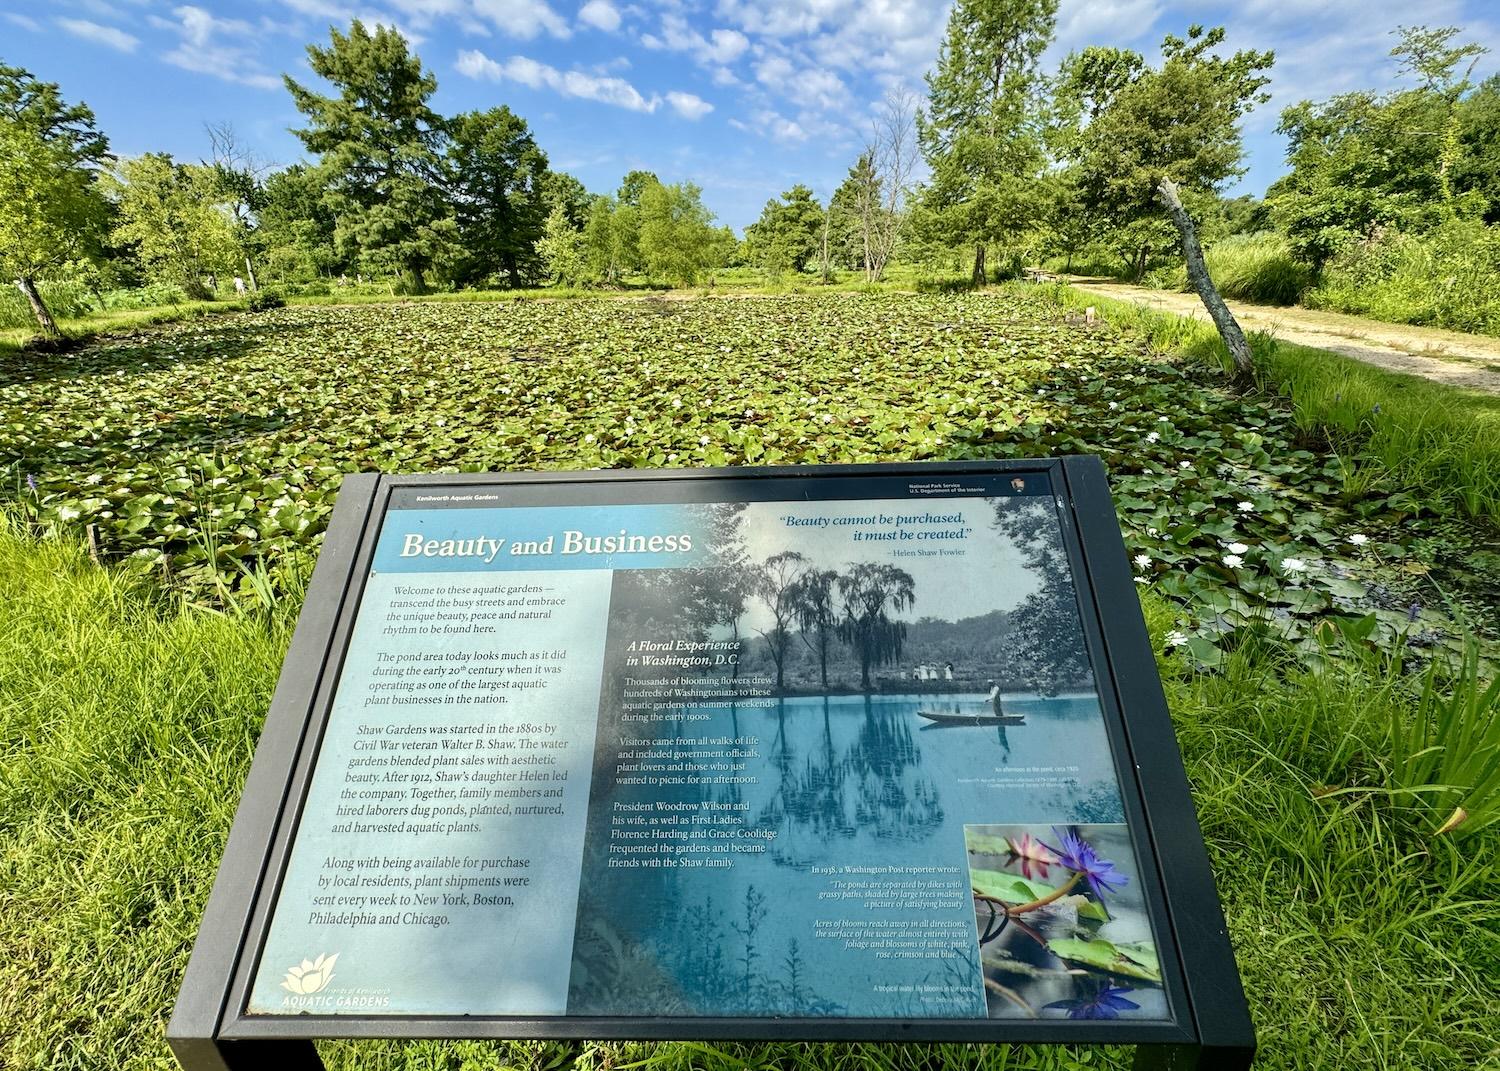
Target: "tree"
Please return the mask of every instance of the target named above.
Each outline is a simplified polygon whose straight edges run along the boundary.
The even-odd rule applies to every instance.
[[[793,584],[790,596],[796,619],[804,644],[818,656],[821,682],[824,691],[828,689],[828,655],[829,643],[839,623],[833,597],[838,578],[837,571],[809,569],[801,574]]]
[[[624,176],[615,197],[616,202],[613,215],[614,241],[621,271],[633,273],[643,271],[645,266],[640,251],[640,206],[642,193],[647,186],[660,183],[658,177],[652,172],[637,169],[629,172]]]
[[[1462,150],[1452,169],[1452,179],[1455,195],[1471,203],[1475,212],[1488,224],[1500,223],[1500,74],[1487,79],[1459,104]]]
[[[767,201],[758,221],[746,228],[746,239],[751,259],[772,277],[777,279],[785,271],[801,272],[819,253],[824,223],[824,213],[809,186],[798,183],[779,198]]]
[[[93,112],[84,104],[65,105],[56,84],[40,82],[24,69],[0,65],[0,273],[13,280],[29,305],[43,335],[55,338],[60,332],[37,287],[38,278],[69,260],[93,260],[106,225],[109,208],[99,189],[100,170],[109,159],[107,139],[96,128]]]
[[[544,183],[548,170],[547,157],[537,145],[524,121],[503,105],[489,110],[465,113],[448,122],[449,141],[443,167],[448,198],[454,211],[461,252],[457,282],[473,284],[502,271],[511,287],[520,287],[537,272],[536,248],[548,211],[544,197]]]
[[[887,96],[872,125],[872,137],[847,181],[853,182],[854,204],[862,250],[862,264],[867,282],[880,281],[905,223],[912,173],[917,157],[915,142],[916,108],[912,95],[907,90],[897,90]]]
[[[418,293],[426,288],[426,273],[454,236],[442,194],[440,159],[444,122],[427,104],[437,84],[397,31],[378,25],[372,34],[357,18],[346,35],[331,27],[329,47],[307,46],[310,69],[335,87],[336,96],[319,95],[285,75],[283,81],[309,125],[294,132],[310,152],[318,155],[328,203],[336,218],[335,242],[343,254],[357,257],[373,269],[400,272],[403,288]]]
[[[544,223],[542,238],[537,242],[537,250],[550,280],[561,285],[574,286],[583,280],[587,267],[584,234],[573,226],[563,205],[556,205]]]
[[[1052,694],[1064,688],[1087,685],[1090,669],[1072,576],[1055,508],[1046,500],[1034,498],[1006,498],[996,500],[994,526],[1013,546],[1039,585],[1010,615],[1011,619],[1025,622],[1025,627],[1012,630],[1005,645],[1007,657],[1018,673],[1034,683],[1043,694]]]
[[[919,138],[933,177],[923,194],[934,221],[951,243],[974,248],[973,280],[977,286],[986,282],[986,246],[1011,241],[1029,226],[1039,212],[1042,153],[1034,103],[1037,64],[1053,33],[1058,0],[959,0],[951,11],[936,70],[928,75],[929,107],[919,126]]]
[[[807,559],[799,552],[788,550],[773,555],[756,568],[753,581],[753,590],[772,614],[772,627],[761,631],[776,668],[776,688],[779,694],[784,688],[784,670],[787,651],[792,639],[791,627],[797,616],[797,585],[807,569]]]
[[[1250,370],[1249,346],[1203,265],[1193,224],[1178,189],[1199,200],[1216,203],[1218,189],[1229,179],[1243,173],[1239,121],[1256,104],[1268,99],[1264,72],[1275,62],[1273,53],[1241,50],[1226,58],[1213,51],[1224,41],[1224,30],[1193,25],[1184,39],[1169,34],[1162,43],[1162,63],[1156,70],[1118,50],[1071,57],[1064,62],[1060,94],[1075,97],[1081,124],[1061,139],[1077,169],[1084,202],[1119,229],[1149,224],[1164,205],[1178,229],[1190,277],[1242,374]]]
[[[594,278],[612,284],[618,282],[622,269],[616,222],[618,210],[612,198],[604,195],[594,198],[583,232],[586,260],[589,273]]]
[[[872,563],[857,563],[836,580],[842,603],[842,613],[837,629],[839,638],[854,650],[860,661],[862,691],[870,691],[870,667],[890,663],[899,658],[906,636],[906,623],[890,619],[890,613],[910,608],[915,599],[914,580],[910,574],[895,566]]]
[[[347,267],[347,261],[339,256],[335,247],[336,220],[325,199],[320,171],[303,164],[295,164],[266,177],[261,191],[257,235],[267,269],[277,279],[303,281],[334,274]]]
[[[1452,45],[1456,28],[1409,27],[1398,30],[1401,40],[1390,53],[1401,60],[1400,72],[1419,81],[1418,87],[1384,93],[1365,91],[1342,94],[1321,102],[1303,101],[1282,111],[1279,131],[1287,136],[1290,173],[1267,190],[1273,216],[1300,257],[1319,267],[1342,249],[1386,229],[1422,233],[1457,215],[1486,213],[1489,204],[1483,192],[1487,180],[1467,162],[1488,146],[1493,161],[1493,144],[1469,126],[1483,109],[1469,107],[1471,64],[1484,51],[1476,45]],[[1460,74],[1459,64],[1471,62]]]
[[[702,272],[712,266],[715,251],[719,244],[712,223],[712,216],[701,202],[701,190],[694,184],[684,183],[667,186],[657,182],[647,184],[641,192],[639,249],[647,271],[654,278],[686,285],[694,283]]]
[[[118,222],[113,236],[116,241],[133,245],[143,265],[157,280],[178,285],[192,298],[205,299],[214,296],[206,277],[235,270],[241,249],[229,211],[223,203],[217,175],[212,168],[175,162],[167,154],[150,153],[119,163],[114,180]]]
[[[259,213],[264,203],[262,176],[265,170],[239,138],[230,123],[205,124],[211,147],[211,157],[201,165],[212,170],[217,201],[228,215],[245,269],[251,291],[259,289],[253,262],[260,252]]]

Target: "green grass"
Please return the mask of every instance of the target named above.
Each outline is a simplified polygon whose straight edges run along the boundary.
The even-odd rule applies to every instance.
[[[1230,237],[1209,247],[1205,256],[1210,274],[1223,296],[1229,299],[1269,305],[1295,305],[1314,281],[1312,268],[1294,258],[1284,237],[1273,233],[1258,233]],[[1147,275],[1145,282],[1149,285],[1186,292],[1192,289],[1183,264],[1167,269],[1159,269]]]
[[[1351,245],[1326,265],[1317,286],[1306,293],[1306,305],[1394,322],[1433,326],[1490,335],[1500,335],[1500,227],[1487,226],[1476,220],[1452,220],[1424,235],[1405,235],[1394,231]]]
[[[70,535],[38,541],[0,528],[0,742],[0,1068],[168,1068],[162,1032],[291,628],[307,549],[339,475],[350,468],[526,468],[1018,456],[1092,450],[1109,458],[1130,551],[1151,559],[1143,598],[1159,651],[1168,630],[1219,627],[1286,552],[1323,560],[1331,592],[1362,592],[1399,620],[1409,587],[1479,556],[1494,527],[1465,528],[1438,542],[1453,505],[1494,522],[1498,403],[1394,376],[1328,354],[1258,341],[1266,391],[1227,389],[1215,337],[1203,324],[1047,288],[1018,286],[959,296],[819,295],[756,301],[425,303],[293,309],[163,328],[146,340],[0,365],[0,401],[26,419],[5,433],[18,510]],[[1249,627],[1227,633],[1217,675],[1195,675],[1179,647],[1160,664],[1269,1069],[1440,1069],[1500,1066],[1492,1025],[1500,1016],[1500,916],[1496,826],[1461,840],[1431,837],[1431,817],[1381,789],[1404,756],[1391,748],[1392,726],[1410,725],[1413,688],[1375,654],[1312,669]],[[489,1066],[891,1068],[1125,1068],[1125,1053],[957,1047],[442,1044],[326,1043],[333,1067],[460,1071]],[[152,575],[95,567],[74,542],[86,509],[123,546],[170,546],[181,569],[193,554],[246,581],[218,612],[160,592]],[[1253,578],[1226,572],[1216,563],[1231,532],[1267,555]],[[1102,306],[1110,323],[1089,326],[1051,303]],[[271,586],[252,566],[288,562]],[[1354,530],[1372,532],[1371,548],[1347,550]]]
[[[1358,451],[1378,461],[1391,479],[1493,524],[1500,524],[1500,398],[1387,371],[1328,351],[1278,342],[1266,336],[1252,337],[1259,373],[1266,384],[1290,398],[1298,424],[1311,433],[1326,435],[1338,453]],[[1183,352],[1220,366],[1228,357],[1212,324],[1059,287],[1052,290],[1060,302],[1074,310],[1093,305],[1112,322],[1145,336],[1159,350]]]
[[[70,540],[31,540],[11,525],[0,530],[0,594],[9,610],[0,642],[0,735],[7,759],[0,773],[0,861],[0,1066],[19,1069],[157,1069],[171,1067],[162,1034],[290,631],[296,599],[224,614],[183,605],[118,572],[100,569]],[[1500,1018],[1500,894],[1494,829],[1457,843],[1428,837],[1380,794],[1325,795],[1378,777],[1386,723],[1411,707],[1408,695],[1376,666],[1355,660],[1316,674],[1245,648],[1230,656],[1219,675],[1193,675],[1179,658],[1163,658],[1161,668],[1261,1042],[1263,1069],[1450,1069],[1492,1067],[1500,1057],[1492,1025]],[[1044,1068],[1059,1071],[1128,1067],[1127,1053],[964,1046],[708,1045],[703,1044],[323,1043],[332,1068],[455,1071],[491,1067],[803,1068],[809,1071]],[[1159,650],[1177,609],[1147,592],[1144,603]]]
[[[126,334],[148,326],[187,321],[229,312],[241,312],[245,310],[244,302],[191,301],[182,303],[142,308],[131,308],[89,312],[74,318],[58,317],[57,322],[64,338],[71,343],[80,343],[104,336]],[[0,355],[17,354],[36,344],[40,337],[36,328],[28,326],[0,328]]]

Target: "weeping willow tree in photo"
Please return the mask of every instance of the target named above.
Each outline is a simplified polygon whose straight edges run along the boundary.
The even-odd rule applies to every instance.
[[[836,579],[844,613],[836,629],[839,639],[853,648],[860,661],[862,691],[870,691],[870,671],[872,667],[890,663],[899,658],[906,638],[906,623],[891,618],[890,613],[909,609],[915,601],[914,579],[907,571],[890,565],[871,563],[858,563]]]

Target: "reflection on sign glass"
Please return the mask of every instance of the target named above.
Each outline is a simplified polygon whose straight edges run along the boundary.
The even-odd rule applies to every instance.
[[[1141,867],[1126,820],[1056,504],[1040,475],[912,484],[876,499],[513,507],[440,490],[404,495],[388,510],[248,1004],[251,1014],[983,1018],[1170,1020]]]

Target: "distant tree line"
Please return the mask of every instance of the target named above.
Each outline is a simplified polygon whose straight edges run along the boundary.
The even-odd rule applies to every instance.
[[[554,169],[524,120],[505,106],[444,117],[431,108],[436,79],[397,31],[355,21],[307,50],[319,86],[286,77],[307,159],[276,170],[253,158],[227,126],[209,128],[210,153],[193,163],[157,153],[117,160],[90,110],[20,68],[0,66],[0,271],[16,283],[44,333],[56,331],[39,283],[75,278],[98,287],[154,283],[201,299],[239,276],[247,290],[265,282],[316,287],[358,278],[387,280],[398,293],[458,288],[698,283],[729,267],[827,282],[843,271],[875,283],[897,262],[936,274],[961,269],[975,284],[1016,273],[1025,263],[1107,260],[1134,279],[1190,250],[1185,225],[1212,243],[1238,233],[1273,231],[1311,277],[1354,262],[1380,270],[1379,252],[1399,237],[1441,234],[1449,242],[1500,253],[1500,94],[1500,76],[1474,81],[1484,51],[1454,28],[1400,27],[1393,51],[1405,83],[1389,91],[1362,90],[1290,106],[1281,115],[1289,172],[1259,201],[1222,195],[1244,171],[1241,123],[1267,96],[1273,53],[1228,47],[1224,29],[1193,26],[1164,38],[1158,56],[1100,45],[1072,52],[1050,73],[1040,63],[1054,36],[1057,0],[956,0],[922,100],[898,91],[882,102],[841,183],[824,202],[802,182],[771,199],[741,238],[714,221],[697,186],[631,170],[613,193],[591,194],[576,178]],[[1481,257],[1469,275],[1486,276]]]

